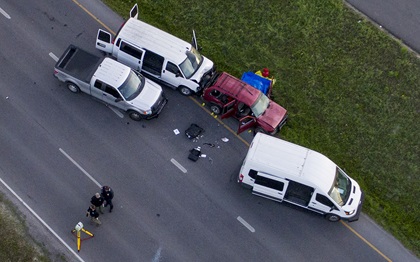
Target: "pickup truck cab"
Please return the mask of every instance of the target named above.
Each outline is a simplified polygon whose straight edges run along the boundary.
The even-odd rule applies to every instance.
[[[120,63],[110,58],[102,58],[87,52],[75,46],[70,45],[59,59],[55,66],[54,75],[61,81],[66,83],[69,90],[74,93],[83,92],[96,98],[105,103],[126,111],[133,120],[138,121],[142,119],[152,119],[159,115],[166,104],[167,100],[162,90],[161,86],[144,77],[139,73],[134,71],[127,66]]]
[[[201,91],[204,84],[210,77],[214,70],[213,62],[199,53],[198,46],[194,30],[193,33],[193,44],[189,43],[155,27],[137,19],[138,15],[138,8],[136,3],[130,12],[130,17],[122,26],[113,40],[111,33],[101,29],[98,30],[96,42],[96,48],[114,57],[120,62],[143,74],[157,82],[165,85],[175,90],[176,88],[182,94],[187,96]]]
[[[279,131],[286,122],[287,118],[287,110],[271,100],[259,90],[239,79],[232,76],[224,71],[220,73],[215,73],[211,79],[207,83],[202,95],[203,100],[207,101],[210,106],[210,110],[216,115],[221,115],[221,118],[236,117],[239,121],[238,134],[250,128],[254,128],[255,133],[261,132],[273,135]]]

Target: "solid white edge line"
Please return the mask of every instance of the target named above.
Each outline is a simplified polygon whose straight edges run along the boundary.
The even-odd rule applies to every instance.
[[[63,244],[79,261],[84,262],[84,261],[68,244],[64,242],[64,240],[60,238],[56,232],[44,221],[39,217],[37,213],[19,197],[4,181],[0,178],[1,183],[21,202],[43,225]]]
[[[124,118],[124,115],[117,109],[112,106],[108,106],[108,108],[110,108],[115,114],[121,118]]]
[[[160,247],[159,247],[155,254],[154,258],[153,258],[152,262],[159,262],[161,257],[161,252],[162,248]]]
[[[238,215],[237,220],[241,223],[249,230],[253,233],[255,232],[255,229],[243,219],[239,216]]]
[[[59,151],[64,155],[77,167],[92,181],[100,188],[102,187],[100,183],[97,181],[86,171],[74,160],[66,153],[63,149],[59,148]]]
[[[184,173],[187,173],[187,169],[186,169],[179,163],[174,159],[172,158],[170,161],[179,169]]]
[[[51,52],[50,51],[49,55],[56,63],[59,59],[56,55]]]
[[[5,12],[1,7],[0,9],[0,13],[4,15],[7,19],[11,19],[10,14],[9,16],[7,12]]]

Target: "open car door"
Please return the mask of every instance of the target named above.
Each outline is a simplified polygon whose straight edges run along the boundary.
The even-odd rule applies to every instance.
[[[232,100],[223,106],[222,111],[221,119],[229,118],[230,117],[234,115],[236,110],[235,111],[235,106],[236,100]]]
[[[253,194],[270,199],[275,201],[282,202],[284,198],[289,182],[287,180],[277,177],[272,176],[264,173],[258,172],[256,176],[255,181],[252,192]]]
[[[96,48],[107,53],[112,53],[113,47],[112,39],[112,35],[108,32],[101,29],[99,29],[98,32],[96,42]]]
[[[237,134],[239,134],[255,126],[256,125],[256,121],[255,117],[254,117],[250,115],[244,117],[240,119],[239,120],[239,126],[237,132]]]
[[[130,18],[133,18],[138,19],[138,6],[136,3],[130,11]]]
[[[197,50],[199,50],[199,48],[195,32],[195,30],[193,30],[192,33],[193,33],[192,42],[193,43],[191,43],[193,47]]]

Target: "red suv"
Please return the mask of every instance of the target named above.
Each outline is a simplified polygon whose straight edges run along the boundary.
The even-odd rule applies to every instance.
[[[213,113],[217,115],[221,115],[221,118],[236,117],[239,121],[239,127],[237,131],[238,134],[250,128],[254,128],[255,133],[260,132],[273,135],[279,131],[286,122],[287,116],[287,110],[282,107],[270,99],[259,90],[239,79],[232,76],[225,72],[214,74],[207,84],[203,91],[202,98],[210,104],[210,108]]]

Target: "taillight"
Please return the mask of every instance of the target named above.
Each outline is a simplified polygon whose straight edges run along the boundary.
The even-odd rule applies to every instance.
[[[58,72],[55,68],[54,71],[54,75],[58,74]]]
[[[240,174],[238,180],[238,182],[242,182],[244,177],[242,174]]]

